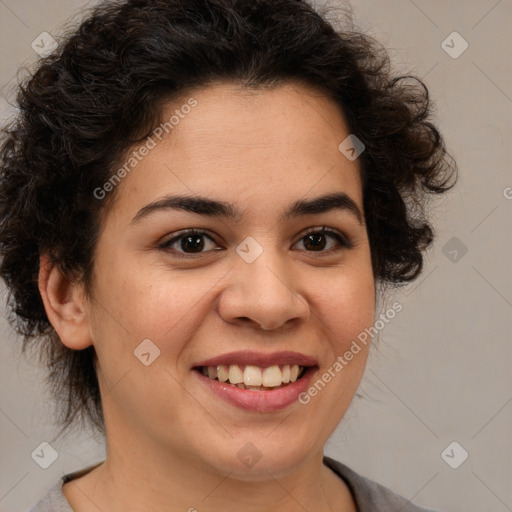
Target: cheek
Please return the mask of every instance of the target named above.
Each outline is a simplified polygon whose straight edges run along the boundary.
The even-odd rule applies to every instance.
[[[148,414],[145,404],[148,396],[153,396],[155,388],[166,388],[166,400],[173,400],[177,403],[183,400],[181,388],[175,382],[177,366],[181,353],[196,330],[201,317],[206,314],[204,298],[215,280],[204,278],[191,281],[188,275],[175,275],[161,270],[130,271],[120,265],[108,272],[108,278],[97,286],[92,315],[93,337],[99,362],[99,379],[105,392],[104,400],[107,407]],[[143,361],[143,354],[149,352],[151,362],[146,366]],[[176,420],[172,416],[166,420]]]
[[[180,273],[163,268],[138,268],[136,264],[129,268],[126,262],[108,267],[110,271],[101,273],[108,277],[96,286],[95,298],[93,310],[94,339],[99,351],[108,351],[111,356],[122,357],[121,351],[133,356],[133,351],[144,339],[149,339],[161,349],[162,354],[175,358],[184,345],[186,340],[192,337],[199,321],[206,313],[208,293],[220,277],[211,273],[194,271],[193,278],[191,273],[184,272]]]
[[[375,285],[372,273],[367,267],[362,267],[346,273],[341,270],[324,281],[325,286],[317,290],[319,308],[322,320],[326,325],[338,353],[345,350],[348,345],[362,332],[374,323],[375,307]]]
[[[375,287],[372,272],[365,266],[357,270],[352,266],[353,272],[338,272],[323,283],[329,283],[323,290],[318,290],[320,302],[318,304],[319,318],[324,327],[324,332],[330,343],[324,343],[325,355],[322,367],[306,392],[299,401],[312,409],[312,414],[325,417],[325,426],[327,430],[335,428],[351,402],[359,384],[366,365],[371,338],[366,331],[373,326],[375,318]]]

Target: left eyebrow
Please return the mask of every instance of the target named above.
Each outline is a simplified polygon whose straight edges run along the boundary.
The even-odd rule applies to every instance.
[[[142,207],[130,222],[131,225],[158,211],[173,210],[180,210],[207,216],[228,218],[236,222],[242,218],[243,214],[235,208],[233,204],[198,196],[168,196]],[[347,211],[355,216],[359,223],[363,225],[363,214],[353,199],[343,192],[337,192],[310,199],[302,199],[295,202],[286,209],[281,216],[280,221],[301,216],[321,214],[335,210]]]
[[[292,204],[290,208],[283,213],[281,220],[286,220],[290,218],[306,215],[325,213],[334,210],[338,210],[347,211],[353,214],[357,219],[360,224],[363,224],[363,215],[355,201],[346,194],[342,192],[337,192],[311,199],[305,200],[299,200]]]

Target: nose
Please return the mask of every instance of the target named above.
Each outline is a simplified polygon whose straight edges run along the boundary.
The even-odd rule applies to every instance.
[[[310,308],[306,300],[300,293],[299,280],[293,273],[289,262],[282,256],[267,248],[254,262],[248,263],[240,258],[236,262],[228,276],[228,284],[221,294],[218,305],[219,314],[227,323],[252,323],[264,330],[273,330],[285,326],[307,321],[310,314]]]

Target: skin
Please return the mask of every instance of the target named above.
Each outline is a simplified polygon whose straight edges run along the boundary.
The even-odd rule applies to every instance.
[[[360,332],[374,323],[375,287],[366,228],[349,210],[338,210],[279,221],[281,213],[295,200],[314,198],[334,191],[347,193],[363,213],[362,188],[358,161],[349,161],[337,148],[349,133],[340,107],[318,92],[293,83],[264,90],[251,90],[221,82],[166,105],[165,120],[192,95],[199,104],[117,185],[115,202],[106,210],[94,260],[94,277],[90,297],[79,283],[70,282],[43,257],[41,262],[40,289],[49,318],[64,344],[75,350],[94,345],[106,427],[107,460],[91,472],[64,485],[63,492],[75,511],[185,511],[193,508],[206,511],[331,510],[356,511],[353,499],[344,482],[322,463],[323,446],[347,410],[362,377],[367,357],[367,346],[306,406],[296,402],[284,410],[266,413],[243,410],[214,396],[192,371],[193,363],[229,352],[246,349],[267,353],[287,349],[315,357],[320,368],[313,382],[345,352]],[[243,213],[239,221],[174,210],[161,210],[132,223],[132,219],[145,206],[170,194],[199,195],[231,203]],[[203,252],[185,260],[180,242],[164,250],[158,245],[188,228],[207,230]],[[309,251],[304,240],[306,230],[325,227],[343,233],[354,247],[342,248],[335,239],[325,236],[325,249]],[[263,253],[250,265],[237,254],[236,247],[250,235],[263,247]],[[132,352],[147,337],[161,349],[160,357],[147,367]],[[251,468],[243,464],[236,454],[249,441],[261,452],[261,459]]]

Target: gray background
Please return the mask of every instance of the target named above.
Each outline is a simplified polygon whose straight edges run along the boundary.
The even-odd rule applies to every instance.
[[[512,198],[511,148],[512,134],[511,38],[512,0],[443,1],[439,0],[353,0],[356,22],[388,47],[398,71],[411,71],[424,79],[436,103],[438,123],[462,172],[457,189],[436,205],[435,218],[438,236],[421,279],[403,289],[395,298],[405,306],[402,312],[382,331],[361,386],[360,394],[326,447],[326,453],[420,504],[455,512],[469,511],[512,512],[512,345],[509,340],[512,327]],[[104,451],[101,439],[94,439],[87,433],[53,441],[56,430],[48,411],[48,399],[36,361],[26,361],[18,356],[20,343],[2,315],[0,354],[0,512],[25,511],[60,475],[103,459]],[[37,56],[30,44],[43,31],[57,35],[64,22],[83,6],[93,4],[78,0],[0,0],[0,118],[7,117],[19,66],[33,64]],[[40,468],[30,455],[43,441],[50,441],[59,457],[47,470]],[[458,469],[452,469],[440,455],[451,442],[457,441],[470,455]],[[455,30],[470,44],[467,50],[456,59],[447,54],[440,44]],[[453,52],[461,48],[459,40],[447,40]],[[458,458],[457,450],[450,452],[452,462]]]

